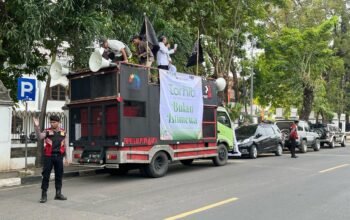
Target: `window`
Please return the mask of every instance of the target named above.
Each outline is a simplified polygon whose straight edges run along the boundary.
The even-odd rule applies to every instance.
[[[309,125],[307,124],[305,124],[305,131],[309,132],[310,130]]]
[[[298,131],[304,131],[304,127],[303,129],[304,125],[302,122],[299,122],[298,125]]]
[[[218,122],[219,122],[224,125],[230,128],[231,128],[231,124],[230,120],[228,116],[225,112],[222,112],[218,111],[217,114],[217,118]]]
[[[259,126],[257,129],[256,134],[257,135],[261,136],[259,137],[263,136],[267,136],[268,135],[264,128]]]
[[[64,86],[60,85],[56,85],[56,86],[50,88],[49,99],[50,100],[56,100],[63,101],[65,100],[66,92],[66,88]]]
[[[22,132],[23,132],[23,120],[22,118],[17,116],[13,116],[12,119],[12,134],[18,134]]]

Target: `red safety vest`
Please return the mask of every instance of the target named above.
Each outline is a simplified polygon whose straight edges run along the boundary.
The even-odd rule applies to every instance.
[[[297,128],[296,124],[292,124],[290,128],[290,134],[289,138],[295,140],[299,139],[298,138]]]
[[[47,156],[51,156],[53,152],[53,148],[52,143],[53,145],[52,137],[54,136],[54,132],[51,128],[47,128],[49,129],[46,129],[46,137],[44,140],[45,145],[44,148],[44,155]],[[66,131],[65,133],[64,129],[60,128],[59,131],[59,139],[61,143],[60,146],[59,152],[63,155],[65,154],[65,141]]]

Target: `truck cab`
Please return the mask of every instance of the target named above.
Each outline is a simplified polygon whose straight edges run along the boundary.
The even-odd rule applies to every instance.
[[[238,148],[235,133],[234,124],[231,119],[227,111],[224,107],[220,106],[219,106],[217,110],[218,132],[218,143],[222,143],[224,144],[228,147],[229,151],[229,156],[241,156],[241,154]]]

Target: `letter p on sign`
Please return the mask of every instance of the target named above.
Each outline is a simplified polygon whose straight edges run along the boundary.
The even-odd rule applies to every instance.
[[[33,101],[35,101],[36,87],[36,81],[35,79],[25,78],[19,78],[18,81],[18,88],[17,96],[18,100]]]

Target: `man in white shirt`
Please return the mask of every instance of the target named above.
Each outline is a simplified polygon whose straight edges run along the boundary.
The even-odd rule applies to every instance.
[[[166,48],[167,38],[165,36],[161,36],[159,40],[159,49],[157,53],[157,64],[159,69],[163,69],[168,70],[169,68],[169,51],[167,46]]]
[[[104,56],[106,59],[106,56],[113,61],[121,61],[128,62],[128,57],[126,51],[126,47],[124,43],[120,41],[116,40],[114,40],[104,39],[103,42],[102,47],[105,49]]]

